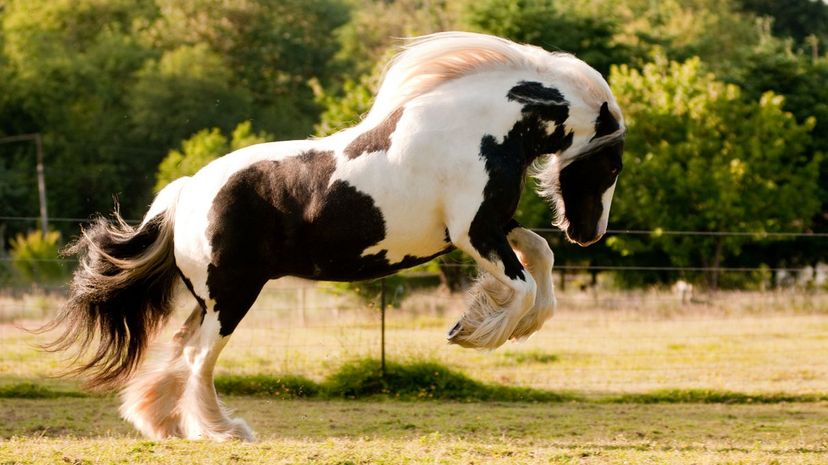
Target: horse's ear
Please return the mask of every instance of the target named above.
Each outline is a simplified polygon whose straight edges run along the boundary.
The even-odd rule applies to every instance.
[[[619,129],[620,125],[616,119],[611,113],[608,108],[608,102],[605,101],[600,108],[599,114],[595,122],[595,134],[593,139],[608,135],[613,133]]]
[[[508,99],[512,101],[516,101],[525,105],[559,105],[568,106],[568,103],[561,92],[557,89],[552,87],[547,87],[539,82],[529,81],[521,81],[515,86],[511,88],[508,94]]]

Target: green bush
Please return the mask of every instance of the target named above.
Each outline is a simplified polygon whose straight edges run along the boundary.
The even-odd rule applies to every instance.
[[[326,395],[331,398],[362,398],[380,395],[388,395],[407,400],[428,399],[470,401],[504,401],[509,402],[520,401],[559,402],[577,400],[579,397],[569,394],[528,388],[488,384],[475,380],[462,373],[450,369],[439,363],[431,362],[416,362],[408,364],[387,363],[384,377],[378,360],[369,359],[346,364],[328,378],[322,386]]]
[[[65,277],[66,271],[63,262],[59,259],[60,241],[60,233],[56,231],[49,231],[45,236],[39,231],[32,231],[24,235],[20,233],[10,241],[11,247],[11,262],[18,279],[25,283],[36,283],[41,284],[59,281]]]

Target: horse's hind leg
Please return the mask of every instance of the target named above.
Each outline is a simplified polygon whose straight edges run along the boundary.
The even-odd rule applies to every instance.
[[[232,278],[219,280],[218,291],[209,293],[210,300],[198,297],[199,305],[174,336],[172,349],[157,361],[149,363],[122,392],[121,415],[147,436],[156,439],[170,437],[201,438],[221,441],[229,439],[253,440],[253,433],[243,420],[231,418],[218,399],[213,382],[213,371],[217,358],[235,328],[255,300],[265,281],[252,279],[242,273],[232,274],[222,273]],[[208,295],[206,285],[191,290],[195,296]]]
[[[199,305],[193,311],[174,336],[172,345],[166,353],[156,355],[156,359],[147,362],[121,393],[122,404],[120,410],[121,415],[146,436],[155,439],[183,436],[179,404],[182,397],[189,370],[182,357],[185,345],[193,336],[201,325],[206,310]]]
[[[204,438],[220,441],[231,439],[239,439],[249,441],[254,439],[252,431],[243,420],[230,418],[229,413],[218,400],[213,378],[213,371],[217,358],[234,330],[254,302],[266,280],[253,278],[242,272],[223,271],[211,274],[209,282],[210,290],[206,313],[200,325],[184,346],[182,358],[187,368],[187,375],[179,407],[181,435],[190,439]]]

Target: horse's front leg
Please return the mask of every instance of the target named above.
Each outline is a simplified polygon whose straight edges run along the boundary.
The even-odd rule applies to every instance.
[[[554,263],[554,255],[548,243],[544,238],[529,230],[521,227],[515,227],[507,236],[510,244],[521,262],[537,282],[537,292],[535,302],[533,306],[520,321],[518,325],[511,335],[509,339],[525,339],[540,329],[546,320],[552,317],[556,303],[552,278],[552,270]]]
[[[499,347],[510,338],[523,318],[534,307],[537,290],[536,282],[531,273],[526,270],[510,245],[507,235],[511,233],[510,228],[494,227],[472,229],[472,233],[452,233],[452,241],[456,247],[470,255],[484,272],[484,278],[478,281],[472,289],[472,299],[466,312],[448,333],[448,341],[465,347],[492,349]]]

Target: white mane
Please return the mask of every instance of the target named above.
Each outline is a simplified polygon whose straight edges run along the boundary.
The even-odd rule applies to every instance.
[[[576,88],[583,90],[582,100],[586,103],[598,106],[605,101],[614,101],[609,88],[599,73],[571,54],[549,52],[539,47],[515,43],[495,36],[465,32],[441,32],[409,40],[402,50],[387,66],[378,94],[366,120],[378,121],[418,96],[425,94],[444,82],[477,72],[499,69],[524,69],[553,76],[557,79],[568,81]]]

